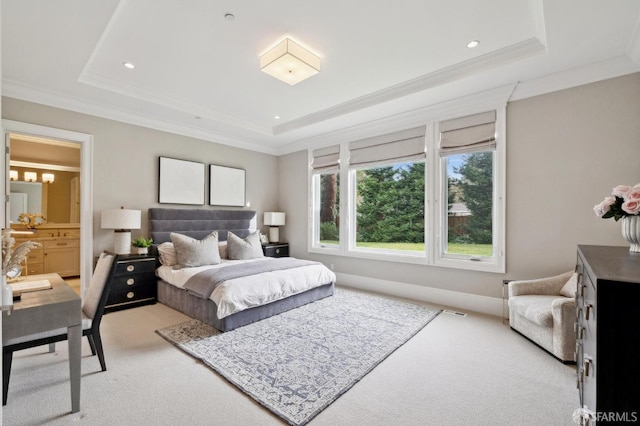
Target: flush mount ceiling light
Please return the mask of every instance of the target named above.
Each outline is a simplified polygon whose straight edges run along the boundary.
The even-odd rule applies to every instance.
[[[320,69],[320,58],[316,55],[288,38],[285,39],[269,50],[260,57],[260,67],[262,71],[290,85],[294,85],[318,73]]]
[[[479,45],[479,41],[477,40],[472,40],[468,42],[466,46],[469,48],[474,48],[478,46]]]

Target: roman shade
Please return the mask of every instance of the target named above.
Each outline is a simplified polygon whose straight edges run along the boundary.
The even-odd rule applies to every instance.
[[[495,149],[496,110],[486,112],[440,122],[440,152],[441,156],[464,152],[466,153],[471,152],[483,151]]]
[[[331,173],[339,171],[340,147],[339,145],[335,145],[327,147],[313,150],[312,154],[313,158],[311,166],[313,170],[313,173]]]
[[[372,166],[384,164],[406,162],[423,160],[426,158],[425,149],[425,126],[414,128],[352,142],[349,145],[350,158],[349,163],[349,167],[357,167]]]

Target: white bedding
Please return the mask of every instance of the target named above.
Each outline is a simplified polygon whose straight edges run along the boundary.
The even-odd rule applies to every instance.
[[[336,278],[335,274],[325,266],[320,264],[274,271],[226,281],[217,286],[209,298],[218,306],[217,315],[220,319],[240,311],[282,299],[331,282],[335,282]],[[267,262],[273,258],[265,257],[256,259],[244,260],[223,260],[221,264],[179,269],[174,269],[170,266],[162,266],[157,269],[156,275],[164,281],[181,289],[191,276],[207,269],[220,268],[235,264],[253,262]]]

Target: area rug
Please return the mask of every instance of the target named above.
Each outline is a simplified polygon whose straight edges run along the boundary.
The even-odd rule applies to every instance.
[[[155,331],[160,335],[189,354],[202,361],[259,403],[292,425],[304,425],[354,385],[377,365],[434,319],[441,311],[418,304],[337,288],[335,295],[237,329],[223,333],[195,319]]]

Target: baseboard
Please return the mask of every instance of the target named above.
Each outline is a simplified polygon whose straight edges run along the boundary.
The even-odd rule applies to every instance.
[[[501,317],[503,314],[503,299],[478,295],[406,283],[379,279],[344,273],[336,273],[338,285],[376,292],[393,296],[408,298],[425,302],[452,307],[464,311],[471,311]]]

